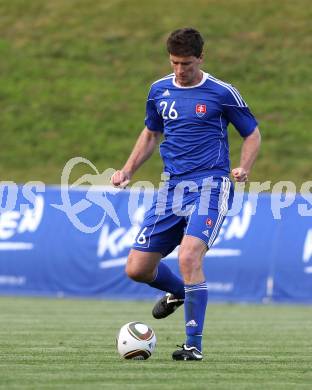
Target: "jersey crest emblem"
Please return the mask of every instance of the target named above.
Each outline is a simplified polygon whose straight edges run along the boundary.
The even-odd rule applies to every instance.
[[[197,104],[196,107],[196,115],[199,117],[203,117],[206,113],[206,105],[204,104]]]

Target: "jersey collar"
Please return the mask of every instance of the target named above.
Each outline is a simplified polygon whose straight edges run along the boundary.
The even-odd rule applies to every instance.
[[[176,83],[175,78],[175,77],[172,78],[172,82],[173,84],[176,88],[187,89],[195,88],[200,86],[204,84],[207,79],[208,75],[208,74],[202,71],[201,71],[203,76],[201,80],[198,84],[191,86],[181,86]]]

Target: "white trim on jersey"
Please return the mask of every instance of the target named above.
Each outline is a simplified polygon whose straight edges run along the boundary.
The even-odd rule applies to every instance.
[[[224,82],[218,79],[217,79],[209,74],[208,75],[207,79],[216,83],[222,86],[228,90],[229,91],[230,91],[233,97],[237,103],[238,107],[247,107],[247,105],[244,101],[237,89],[235,88],[230,84]],[[226,105],[228,104],[223,104]]]
[[[208,78],[212,81],[213,81],[218,84],[224,87],[229,90],[232,94],[234,98],[238,104],[239,105],[243,104],[243,101],[240,95],[236,89],[231,85],[220,80],[216,78],[211,75],[209,75]]]
[[[162,78],[157,80],[150,85],[153,85],[161,81],[166,80],[167,80],[174,77],[174,73],[170,74],[166,76],[165,76]]]
[[[228,104],[222,103],[222,106],[236,107],[238,106],[233,104]],[[244,107],[248,107],[246,106],[248,105],[244,106]]]
[[[224,138],[224,131],[222,123],[222,117],[223,113],[221,112],[219,120],[220,122],[221,131],[222,135],[222,138]]]
[[[174,86],[177,88],[184,89],[190,89],[198,87],[202,85],[206,82],[208,74],[202,71],[201,71],[203,76],[201,80],[198,84],[190,86],[181,86],[176,83],[175,76],[172,81]]]
[[[222,124],[222,113],[221,113],[219,118],[221,131],[222,137],[222,141],[220,138],[219,141],[219,147],[218,156],[216,160],[210,167],[210,169],[211,169],[216,166],[218,162],[221,155],[222,142],[224,138],[224,130]]]
[[[219,140],[219,147],[218,156],[215,162],[215,163],[212,164],[210,168],[212,169],[213,167],[217,165],[218,162],[221,155],[222,142],[220,138]]]

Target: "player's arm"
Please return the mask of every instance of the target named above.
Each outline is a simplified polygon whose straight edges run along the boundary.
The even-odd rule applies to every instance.
[[[123,188],[130,182],[132,176],[136,171],[153,153],[155,149],[159,142],[161,136],[161,132],[156,131],[152,131],[145,127],[138,138],[134,147],[126,163],[122,169],[115,172],[111,179],[111,183],[115,186]]]
[[[261,136],[258,127],[258,123],[256,119],[241,96],[238,90],[234,87],[228,84],[224,90],[221,102],[223,109],[223,113],[227,120],[232,123],[243,139],[243,144],[241,150],[240,165],[232,170],[232,174],[235,181],[240,182],[244,182],[248,180],[248,176],[255,161],[261,144]]]
[[[257,126],[252,133],[246,137],[244,139],[242,146],[240,160],[240,166],[232,170],[232,174],[235,181],[240,182],[244,182],[248,180],[248,176],[255,161],[260,147],[261,141],[261,135]]]

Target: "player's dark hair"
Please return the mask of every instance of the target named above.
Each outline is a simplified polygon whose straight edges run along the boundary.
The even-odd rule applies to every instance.
[[[198,58],[201,56],[203,49],[204,41],[202,37],[198,31],[192,28],[184,28],[173,31],[170,35],[167,40],[167,49],[170,54],[177,56],[185,57],[190,56],[194,56]]]

